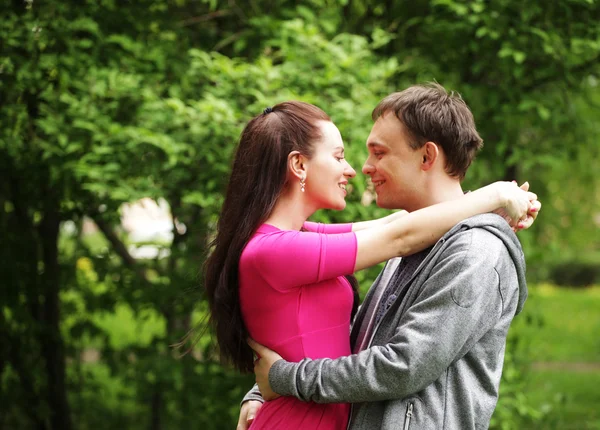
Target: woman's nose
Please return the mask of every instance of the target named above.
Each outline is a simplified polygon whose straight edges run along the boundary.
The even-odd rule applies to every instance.
[[[352,178],[356,176],[356,172],[348,162],[346,160],[346,165],[344,171],[344,175],[348,177]]]

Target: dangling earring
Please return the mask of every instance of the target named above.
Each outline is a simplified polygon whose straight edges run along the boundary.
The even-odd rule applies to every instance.
[[[302,192],[304,193],[305,191],[305,179],[303,176],[300,181],[301,191]]]

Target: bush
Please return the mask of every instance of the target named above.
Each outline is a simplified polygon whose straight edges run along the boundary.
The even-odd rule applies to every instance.
[[[559,286],[580,287],[586,287],[600,283],[600,261],[591,258],[584,260],[571,260],[565,261],[551,265],[549,273],[549,281]]]

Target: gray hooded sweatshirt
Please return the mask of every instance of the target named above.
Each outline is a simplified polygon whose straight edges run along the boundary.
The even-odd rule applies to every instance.
[[[390,429],[430,430],[437,429],[487,429],[497,401],[508,329],[514,316],[521,311],[527,295],[524,256],[519,242],[507,223],[497,215],[485,214],[473,217],[458,224],[439,241],[414,273],[405,296],[391,305],[375,328],[368,348],[356,354],[336,359],[305,359],[297,364],[279,360],[270,369],[269,380],[274,392],[317,403],[348,402],[354,403],[348,428],[353,430]],[[386,285],[381,280],[391,278],[385,268],[367,295],[356,318],[350,340],[355,343],[361,327],[374,316],[367,314],[373,300]],[[251,391],[244,400],[256,398]]]

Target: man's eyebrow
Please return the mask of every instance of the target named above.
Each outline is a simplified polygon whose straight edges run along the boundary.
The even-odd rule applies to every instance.
[[[367,145],[368,148],[373,148],[373,149],[377,148],[381,148],[382,149],[387,148],[385,145],[378,142],[376,142],[370,141],[372,142],[368,142]]]

